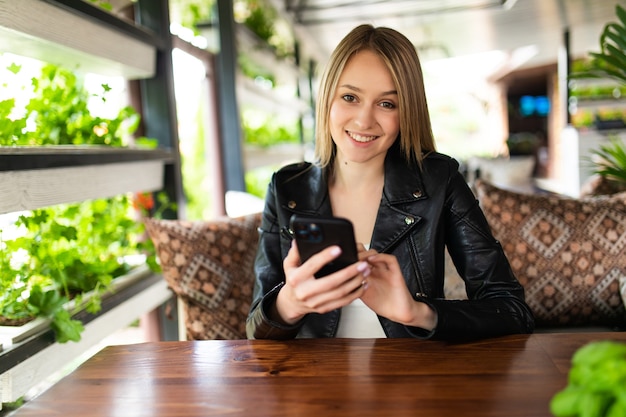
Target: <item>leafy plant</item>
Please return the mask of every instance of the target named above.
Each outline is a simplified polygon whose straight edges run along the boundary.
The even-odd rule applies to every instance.
[[[530,155],[534,155],[539,147],[540,143],[539,137],[537,135],[530,132],[519,132],[511,135],[507,138],[506,143],[510,156]]]
[[[622,416],[626,415],[626,397],[623,390],[626,383],[626,344],[608,340],[599,340],[585,345],[577,350],[572,357],[572,366],[568,375],[568,385],[552,397],[550,404],[550,409],[553,415],[559,417],[593,416],[602,417]]]
[[[572,75],[577,78],[609,78],[619,82],[622,86],[626,86],[626,11],[621,5],[616,5],[615,9],[618,22],[610,22],[606,24],[600,37],[600,52],[590,52],[591,60],[588,68]],[[598,149],[591,151],[592,161],[595,165],[595,172],[614,186],[615,191],[626,188],[626,153],[623,142],[615,138],[607,145],[603,145]]]
[[[142,238],[145,234],[143,224],[137,217],[153,209],[152,195],[125,195],[73,204],[48,207],[21,214],[15,223],[13,237],[9,237],[0,230],[0,319],[9,324],[19,324],[38,316],[50,318],[58,342],[78,341],[83,330],[82,322],[72,319],[73,313],[83,308],[92,313],[100,311],[102,294],[109,289],[113,278],[127,273],[133,265],[127,260],[130,255],[145,254],[151,267],[158,269],[151,240]],[[139,115],[130,107],[123,108],[113,120],[92,115],[86,103],[91,96],[71,71],[51,65],[44,65],[39,77],[32,79],[32,95],[23,112],[17,111],[15,99],[0,101],[0,145],[94,145],[124,146],[139,122]],[[20,67],[12,64],[8,70],[15,74],[19,73]],[[109,89],[105,83],[102,87],[102,101]],[[69,300],[75,303],[72,311],[65,310]],[[166,201],[161,201],[161,210],[169,207]],[[154,143],[144,137],[142,143]]]
[[[619,138],[614,138],[607,144],[601,145],[599,149],[593,150],[591,159],[594,165],[594,172],[605,178],[615,191],[626,190],[626,151],[622,142]]]
[[[132,206],[128,196],[123,195],[108,199],[102,199],[69,205],[61,205],[32,211],[19,217],[16,226],[26,231],[22,236],[2,242],[4,257],[0,262],[0,284],[2,292],[0,299],[0,311],[9,318],[16,320],[37,316],[50,318],[58,341],[79,340],[82,329],[82,322],[70,319],[72,314],[84,308],[89,312],[96,313],[101,309],[101,295],[109,289],[113,278],[127,273],[133,267],[125,258],[151,249],[148,240],[139,240],[143,232],[142,223],[133,217]],[[75,301],[73,311],[68,311],[63,307],[71,300]],[[10,258],[6,253],[18,255]]]
[[[172,22],[179,24],[187,29],[192,30],[195,34],[199,34],[198,24],[212,21],[217,18],[215,16],[215,0],[169,0],[170,13]]]
[[[250,120],[244,120],[243,125],[244,131],[245,143],[262,147],[268,147],[283,143],[297,143],[299,139],[296,126],[290,127],[273,122],[268,116],[262,124],[255,123],[251,123]]]
[[[591,59],[588,69],[572,74],[573,77],[580,78],[608,78],[613,79],[625,85],[626,83],[626,10],[618,4],[615,9],[618,22],[610,22],[605,25],[600,37],[600,52],[589,52]]]
[[[139,125],[140,117],[132,107],[128,106],[121,109],[116,117],[112,119],[93,115],[88,107],[88,103],[93,94],[87,91],[73,72],[53,65],[49,64],[42,67],[40,77],[32,79],[32,97],[26,106],[24,117],[8,118],[14,112],[15,100],[10,99],[0,102],[0,116],[6,115],[7,119],[0,123],[0,145],[8,146],[19,145],[63,145],[67,144],[78,145],[88,144],[93,145],[128,146],[129,138]],[[103,84],[99,99],[105,101],[110,88],[107,84]],[[21,67],[13,65],[10,70],[15,74],[19,73]]]

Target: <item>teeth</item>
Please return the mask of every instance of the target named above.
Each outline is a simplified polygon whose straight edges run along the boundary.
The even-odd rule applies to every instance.
[[[355,133],[349,132],[348,131],[348,135],[352,138],[358,142],[368,142],[373,140],[377,137],[375,136],[363,136]]]

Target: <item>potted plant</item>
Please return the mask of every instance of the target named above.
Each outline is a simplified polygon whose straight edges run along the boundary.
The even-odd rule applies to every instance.
[[[539,138],[536,134],[529,132],[520,132],[518,133],[514,133],[509,136],[506,141],[508,152],[510,157],[525,156],[534,156],[536,153],[540,144]]]
[[[616,5],[615,9],[618,22],[608,22],[604,27],[600,37],[600,52],[593,52],[589,54],[591,59],[587,68],[573,74],[573,78],[598,78],[611,79],[618,82],[622,87],[626,87],[626,11],[621,5]],[[623,141],[616,136],[609,135],[610,139],[609,144],[601,145],[599,149],[592,150],[590,159],[594,171],[600,178],[590,193],[595,194],[609,193],[626,190],[626,152]],[[620,119],[620,128],[624,128],[624,122]]]
[[[618,138],[613,138],[606,144],[602,145],[597,149],[593,150],[590,159],[593,166],[594,172],[598,177],[592,188],[591,193],[596,195],[611,194],[618,192],[626,191],[626,150],[622,141]]]

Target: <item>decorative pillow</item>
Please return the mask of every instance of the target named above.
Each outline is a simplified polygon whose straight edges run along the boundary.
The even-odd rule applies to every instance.
[[[518,279],[525,288],[527,303],[533,311],[538,326],[580,326],[587,325],[626,326],[626,310],[620,294],[619,283],[626,275],[626,193],[577,199],[550,194],[522,194],[498,188],[484,181],[477,180],[474,186],[482,208],[496,238],[500,241]]]
[[[223,217],[210,221],[194,221],[145,219],[146,229],[154,244],[162,270],[163,277],[171,288],[183,301],[187,339],[192,340],[215,339],[246,339],[245,322],[250,306],[254,281],[253,265],[257,247],[258,231],[261,215],[257,213],[236,218]]]

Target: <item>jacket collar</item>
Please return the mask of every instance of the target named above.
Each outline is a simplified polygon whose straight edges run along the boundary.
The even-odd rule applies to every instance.
[[[385,161],[385,180],[383,194],[371,243],[371,247],[381,251],[386,250],[414,227],[421,218],[413,213],[412,207],[414,203],[428,198],[424,185],[422,173],[418,167],[409,165],[400,151],[397,143],[389,149]],[[307,163],[300,163],[291,170],[283,171],[280,181],[285,192],[281,197],[280,205],[291,214],[296,214],[314,216],[332,216],[332,211],[328,191],[326,174],[320,167]]]
[[[424,186],[422,174],[416,163],[409,165],[400,150],[398,141],[388,151],[385,161],[385,170],[384,197],[389,204],[393,205],[412,202],[418,199],[426,198],[426,191]]]
[[[418,167],[407,163],[399,148],[397,142],[388,152],[385,162],[385,181],[381,203],[379,208],[370,246],[380,252],[390,252],[398,241],[415,227],[422,218],[417,213],[415,202],[427,199],[427,194],[424,186],[423,173]]]

